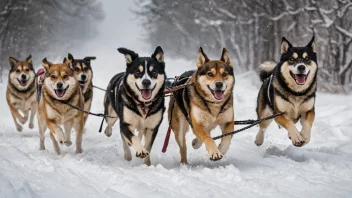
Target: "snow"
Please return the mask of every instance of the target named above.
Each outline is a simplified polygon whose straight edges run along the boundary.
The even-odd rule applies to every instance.
[[[221,161],[211,162],[208,158],[204,145],[197,151],[190,146],[194,136],[192,132],[187,134],[189,165],[179,165],[179,149],[172,134],[168,150],[164,155],[161,151],[167,127],[167,120],[163,121],[151,153],[152,166],[143,165],[142,160],[133,157],[132,161],[128,162],[123,159],[123,149],[117,124],[114,128],[112,137],[108,138],[102,133],[97,133],[102,119],[89,116],[83,140],[83,154],[75,154],[75,144],[70,147],[62,146],[62,155],[55,154],[48,132],[46,134],[46,151],[39,151],[38,128],[32,130],[25,126],[22,133],[16,132],[5,98],[6,84],[0,84],[0,139],[0,197],[156,197],[352,197],[352,169],[352,103],[351,96],[317,93],[316,118],[313,128],[312,142],[301,148],[297,148],[292,145],[284,129],[279,129],[274,123],[269,126],[263,146],[258,147],[253,143],[258,128],[254,127],[233,137],[232,144],[229,151]],[[236,76],[235,97],[235,108],[236,120],[255,118],[255,105],[259,83],[252,72]],[[123,70],[123,55],[115,54],[120,67],[101,70],[95,69],[94,78],[95,85],[104,87],[113,74]],[[196,68],[194,62],[166,58],[166,65],[169,77],[176,75],[183,71]],[[95,90],[92,112],[103,112],[103,92]],[[103,58],[99,58],[93,63],[93,68],[111,63]],[[217,128],[212,135],[220,134]],[[139,53],[142,55],[151,53]]]

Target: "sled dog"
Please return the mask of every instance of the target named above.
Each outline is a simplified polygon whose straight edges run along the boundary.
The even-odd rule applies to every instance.
[[[295,47],[283,36],[281,46],[281,57],[279,63],[271,62],[264,62],[260,67],[259,75],[263,83],[259,92],[258,96],[256,109],[258,118],[262,118],[281,112],[286,113],[275,118],[276,123],[288,131],[288,135],[294,146],[300,147],[310,142],[311,136],[311,130],[315,115],[314,109],[317,84],[317,73],[318,69],[315,42],[313,37],[306,47]],[[261,123],[254,143],[258,146],[263,144],[265,132],[272,120],[268,120]],[[300,120],[303,129],[299,132],[295,125]]]
[[[72,67],[74,72],[74,74],[78,82],[84,97],[84,110],[89,112],[91,108],[92,101],[93,95],[93,85],[92,81],[93,77],[93,71],[91,67],[91,60],[95,60],[97,58],[95,57],[91,57],[89,56],[82,59],[76,59],[69,53],[67,58],[64,58],[63,64],[64,63],[68,63],[68,64],[72,63]],[[88,117],[88,114],[84,114],[84,124],[85,124]]]
[[[165,109],[163,92],[164,88],[164,82],[166,78],[164,58],[164,53],[161,47],[157,47],[151,57],[141,57],[136,53],[130,50],[123,48],[117,50],[124,55],[126,60],[126,71],[118,74],[113,77],[108,85],[105,97],[105,114],[111,116],[117,116],[120,121],[120,131],[122,139],[124,151],[124,159],[130,161],[132,157],[129,146],[133,147],[137,157],[144,159],[145,164],[150,165],[150,153],[161,122],[162,122],[163,116]],[[105,130],[105,134],[109,137],[112,133],[112,127],[118,118],[107,118],[106,120],[108,125]],[[140,143],[143,136],[144,138],[144,146]],[[138,132],[138,137],[133,133],[136,129]]]
[[[37,110],[36,90],[35,77],[35,72],[32,63],[32,59],[31,55],[24,61],[19,61],[12,57],[9,58],[10,70],[8,78],[8,82],[6,94],[6,99],[12,115],[17,131],[22,132],[23,128],[18,122],[18,121],[22,124],[26,123],[29,117],[29,128],[34,128],[33,120]],[[20,114],[22,111],[23,115]],[[30,118],[29,116],[30,111]]]
[[[71,63],[66,63],[54,64],[50,62],[45,58],[42,62],[42,64],[45,70],[46,76],[42,85],[41,96],[38,107],[38,121],[40,140],[40,150],[45,150],[44,139],[44,134],[46,129],[49,128],[50,132],[50,136],[56,153],[60,155],[61,151],[60,150],[59,143],[68,146],[72,145],[71,138],[71,134],[72,126],[75,130],[76,134],[76,153],[82,153],[82,134],[84,121],[83,112],[77,110],[64,103],[67,103],[78,108],[83,109],[84,107],[84,100],[83,95],[81,92],[80,86],[74,74]],[[63,126],[64,130],[59,126]]]
[[[220,126],[222,134],[230,132],[234,130],[233,90],[235,81],[233,66],[229,53],[224,47],[220,60],[210,60],[204,52],[200,47],[197,58],[197,71],[189,71],[181,75],[180,78],[190,78],[186,81],[179,81],[178,85],[186,83],[191,83],[192,85],[185,88],[174,93],[175,101],[174,106],[170,100],[168,112],[168,120],[172,117],[171,122],[171,128],[174,133],[177,142],[179,146],[181,158],[181,163],[188,163],[187,158],[187,151],[185,135],[190,125],[196,137],[192,143],[193,149],[198,149],[204,143],[207,150],[210,160],[215,161],[222,159],[223,155],[227,152],[231,143],[232,136],[226,136],[221,139],[221,143],[217,146],[215,142],[210,136],[211,132],[216,126]]]

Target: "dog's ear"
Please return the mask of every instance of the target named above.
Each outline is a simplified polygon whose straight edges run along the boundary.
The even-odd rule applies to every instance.
[[[222,54],[220,60],[226,63],[228,66],[233,67],[229,52],[228,52],[226,48],[223,48]]]
[[[68,59],[66,57],[63,59],[63,63],[66,63]]]
[[[69,53],[68,52],[68,56],[67,59],[65,63],[70,64],[68,63],[73,63],[74,59],[73,55]]]
[[[125,48],[119,48],[117,49],[118,51],[119,52],[125,56],[126,62],[127,64],[131,64],[135,59],[139,57],[138,54],[133,51],[130,50]]]
[[[197,57],[197,66],[198,68],[202,67],[205,63],[209,61],[208,57],[207,56],[204,52],[202,48],[203,47],[200,47]]]
[[[288,52],[289,48],[293,47],[292,46],[290,42],[284,37],[282,37],[281,50],[281,54],[284,54]]]
[[[26,58],[26,62],[30,63],[31,65],[32,63],[32,56],[30,55]]]
[[[161,47],[159,45],[155,50],[153,54],[150,56],[159,62],[164,62],[164,53]]]
[[[311,48],[314,53],[316,53],[315,37],[316,36],[313,36],[311,40],[306,47]]]
[[[86,56],[83,60],[89,64],[90,64],[91,59],[92,60],[95,60],[96,58],[97,57],[89,56],[87,58]]]
[[[43,66],[46,71],[47,72],[48,72],[50,67],[52,64],[51,62],[47,61],[47,58],[45,58],[42,60],[42,64]]]
[[[11,67],[11,69],[15,67],[15,66],[18,61],[19,60],[14,59],[16,58],[10,57],[9,58],[9,63]]]

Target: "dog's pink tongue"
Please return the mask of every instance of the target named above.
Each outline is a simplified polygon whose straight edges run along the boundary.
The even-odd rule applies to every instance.
[[[143,98],[147,100],[151,98],[152,93],[150,89],[143,89],[141,90],[142,96]]]
[[[224,91],[219,90],[215,90],[214,93],[215,98],[219,100],[223,99],[224,97]]]
[[[65,91],[66,90],[57,90],[55,91],[58,97],[62,97],[64,95]]]
[[[306,75],[302,74],[301,75],[297,75],[295,76],[296,78],[296,83],[300,85],[304,85],[306,81]]]

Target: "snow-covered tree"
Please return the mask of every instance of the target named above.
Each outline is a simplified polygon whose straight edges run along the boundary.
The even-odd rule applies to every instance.
[[[79,47],[88,39],[96,35],[98,32],[97,24],[104,18],[101,1],[97,0],[8,0],[0,0],[0,50],[1,54],[0,73],[1,78],[4,71],[9,69],[8,58],[10,56],[26,58],[29,54],[39,54],[42,56],[33,56],[34,62],[39,64],[41,59],[47,56],[56,58],[61,53],[66,54],[69,49],[73,47]]]

